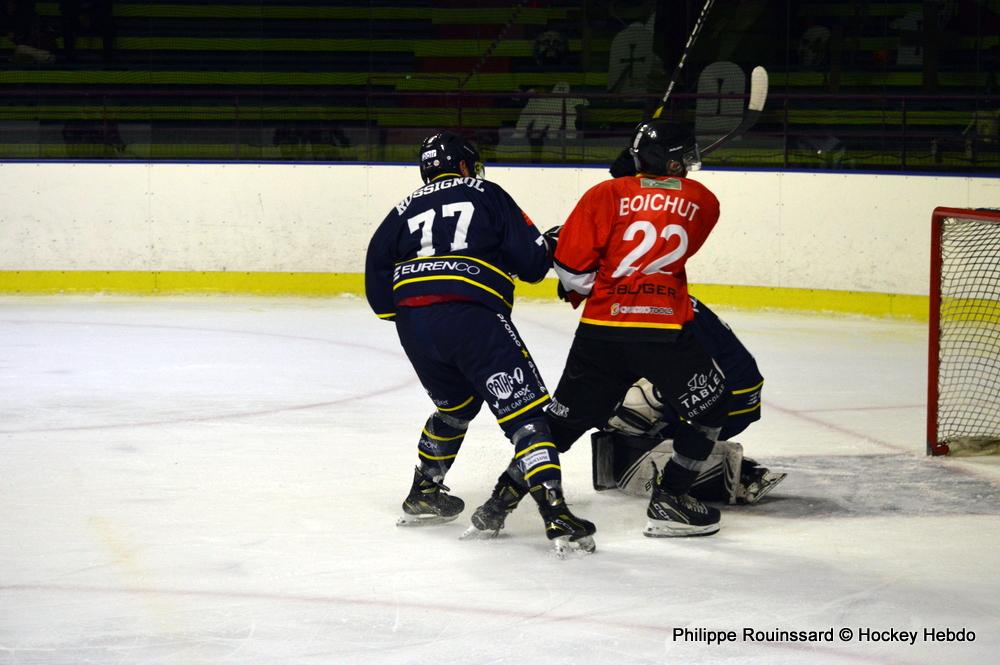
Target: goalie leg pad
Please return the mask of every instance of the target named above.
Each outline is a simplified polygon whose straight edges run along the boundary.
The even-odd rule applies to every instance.
[[[660,468],[666,465],[674,453],[673,441],[628,436],[615,432],[597,432],[592,435],[592,456],[593,486],[598,491],[616,488],[630,495],[648,498],[656,481],[653,464]],[[743,458],[743,448],[738,442],[718,441],[714,446],[690,490],[691,495],[703,501],[732,503],[738,500],[739,481]]]
[[[595,490],[602,491],[619,487],[617,480],[618,476],[615,465],[617,448],[614,441],[622,436],[609,432],[599,431],[592,434],[591,438],[592,454],[592,483]],[[628,463],[623,459],[626,454],[624,450],[618,457],[622,465]]]
[[[732,504],[736,502],[740,487],[740,471],[742,467],[743,455],[743,449],[741,443],[730,441],[717,441],[704,467],[690,489],[688,494],[702,501],[722,502]]]
[[[692,422],[683,422],[678,425],[674,440],[674,449],[673,454],[665,466],[658,485],[661,489],[675,495],[686,495],[695,481],[707,469],[707,461],[714,447],[720,428],[700,425]]]

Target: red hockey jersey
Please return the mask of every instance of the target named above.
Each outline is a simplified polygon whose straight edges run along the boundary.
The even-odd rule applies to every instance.
[[[608,180],[593,187],[584,194],[562,228],[555,256],[554,267],[565,290],[587,297],[579,331],[606,337],[639,336],[646,338],[671,337],[694,316],[688,296],[685,261],[698,251],[719,219],[719,203],[717,197],[701,183],[687,178],[639,175]]]

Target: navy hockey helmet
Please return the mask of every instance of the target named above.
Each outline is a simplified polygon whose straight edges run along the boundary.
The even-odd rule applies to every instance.
[[[653,175],[681,175],[686,172],[701,169],[701,159],[695,136],[691,132],[676,124],[662,120],[651,120],[639,124],[636,128],[629,148],[634,160],[637,171]]]
[[[469,141],[455,133],[447,131],[441,131],[425,139],[421,144],[419,161],[420,167],[420,173],[424,183],[428,183],[441,175],[450,174],[460,175],[459,163],[465,162],[469,173],[479,178],[484,177],[484,169],[480,154],[474,145]]]

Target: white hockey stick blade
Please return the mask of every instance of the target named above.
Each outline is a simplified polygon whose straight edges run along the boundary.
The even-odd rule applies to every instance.
[[[708,155],[735,138],[743,134],[756,124],[764,108],[768,94],[769,80],[768,74],[765,68],[757,65],[751,73],[751,87],[747,109],[742,120],[738,126],[706,147],[699,150],[702,156]]]
[[[768,93],[769,81],[767,70],[761,66],[757,66],[752,70],[751,77],[750,97],[748,103],[748,110],[760,112],[764,109]]]

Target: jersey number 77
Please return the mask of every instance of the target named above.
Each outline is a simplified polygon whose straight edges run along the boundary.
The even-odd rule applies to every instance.
[[[475,212],[475,205],[467,200],[445,204],[441,208],[441,218],[452,218],[458,216],[454,235],[450,245],[449,251],[456,251],[468,248],[467,239],[468,230]],[[420,231],[420,247],[416,256],[433,256],[436,252],[433,242],[433,225],[438,212],[432,208],[406,220],[411,234]]]

